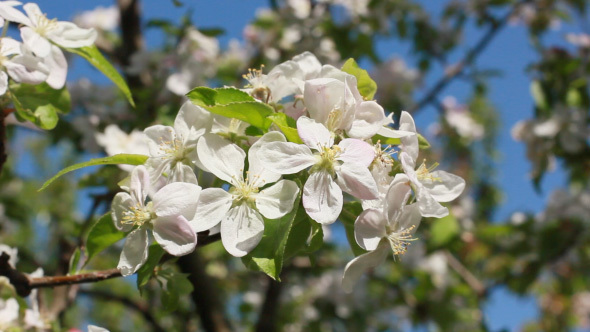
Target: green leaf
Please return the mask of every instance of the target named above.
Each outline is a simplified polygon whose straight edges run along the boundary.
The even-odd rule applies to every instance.
[[[418,138],[419,148],[420,150],[429,149],[431,146],[427,139],[420,134],[417,133]]]
[[[387,137],[377,134],[372,137],[372,141],[375,145],[378,142],[385,145],[397,145],[401,144],[401,139],[397,138],[393,138]]]
[[[98,165],[112,165],[119,164],[138,165],[143,165],[148,158],[148,156],[136,154],[117,154],[117,155],[101,158],[92,159],[89,161],[73,165],[66,168],[62,170],[50,179],[46,181],[43,185],[38,191],[42,191],[46,188],[57,179],[63,175],[70,172],[81,168]]]
[[[58,113],[64,114],[69,112],[71,107],[70,95],[68,91],[65,87],[58,90],[53,89],[46,83],[33,85],[11,82],[9,87],[11,95],[17,114],[21,119],[30,121],[39,127],[48,130],[55,128],[58,121]]]
[[[356,77],[357,79],[357,86],[360,93],[366,100],[372,100],[377,90],[377,85],[375,81],[371,78],[367,71],[359,67],[355,60],[353,58],[349,58],[344,64],[341,69],[343,71]]]
[[[104,215],[94,224],[89,232],[86,242],[86,247],[87,257],[85,265],[97,254],[125,237],[127,233],[118,230],[115,226],[110,213]]]
[[[254,100],[251,96],[244,92],[234,88],[224,88],[212,89],[204,87],[197,87],[190,91],[187,96],[192,103],[202,107],[215,114],[231,118],[235,118],[248,123],[265,131],[270,126],[271,122],[265,118],[273,113],[274,109],[268,105]]]
[[[283,133],[289,142],[293,142],[299,144],[303,144],[303,143],[299,136],[296,126],[296,121],[292,118],[283,113],[272,113],[267,118],[271,120]]]
[[[543,110],[548,110],[549,108],[549,104],[546,96],[544,92],[543,87],[540,81],[536,80],[535,80],[531,82],[530,91],[536,106],[540,109]]]
[[[79,247],[77,247],[74,252],[70,258],[68,272],[69,275],[73,275],[77,273],[78,269],[78,265],[80,260],[81,255],[81,251]]]
[[[164,313],[169,313],[175,311],[178,307],[180,295],[190,294],[194,289],[191,283],[188,279],[189,274],[175,272],[169,268],[160,272],[158,276],[160,284],[162,285],[162,308]]]
[[[354,224],[357,218],[363,210],[360,202],[348,202],[344,204],[342,212],[340,215],[340,221],[344,224],[347,237],[349,244],[354,255],[357,256],[367,252],[358,245],[355,238],[354,233]]]
[[[318,250],[323,245],[323,230],[320,224],[310,218],[305,211],[304,206],[299,206],[298,210],[289,235],[285,249],[284,258],[285,260],[298,255],[308,255]]]
[[[63,48],[68,52],[76,54],[86,59],[91,64],[100,71],[116,85],[122,92],[132,106],[135,107],[135,104],[129,88],[126,82],[116,69],[106,60],[95,45],[77,48]]]
[[[441,247],[445,245],[450,241],[456,236],[458,235],[460,230],[458,222],[455,217],[451,214],[450,214],[442,218],[434,221],[431,230],[430,243],[435,247]]]
[[[263,237],[258,245],[247,255],[242,258],[242,262],[249,268],[253,270],[259,270],[265,273],[275,280],[280,281],[279,277],[283,264],[285,249],[291,229],[297,213],[302,190],[300,190],[294,203],[293,210],[281,218],[273,220],[269,220],[265,219],[265,227]],[[296,184],[300,187],[300,183]]]
[[[158,243],[153,243],[149,248],[148,258],[146,262],[137,272],[137,288],[139,289],[145,285],[150,279],[154,275],[154,270],[159,263],[165,252],[162,248]]]

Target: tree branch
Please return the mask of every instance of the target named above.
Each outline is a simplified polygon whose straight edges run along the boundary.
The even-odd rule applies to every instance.
[[[444,253],[448,263],[464,280],[472,289],[480,298],[486,294],[487,290],[486,286],[481,282],[451,253],[447,250],[445,250]]]
[[[474,46],[465,54],[464,58],[455,65],[452,69],[447,71],[443,77],[439,79],[435,85],[416,103],[407,110],[410,113],[415,113],[432,102],[442,90],[456,78],[462,74],[467,66],[471,65],[475,60],[485,49],[499,32],[507,23],[511,17],[522,4],[530,1],[531,0],[526,0],[515,4],[509,12],[499,20],[492,22],[490,28]]]

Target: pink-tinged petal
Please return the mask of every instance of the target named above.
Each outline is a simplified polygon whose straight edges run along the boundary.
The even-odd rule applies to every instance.
[[[41,83],[48,79],[49,69],[45,64],[39,61],[39,59],[31,55],[20,55],[14,57],[9,60],[3,62],[4,67],[5,66],[8,73],[15,81],[33,85]]]
[[[45,57],[45,63],[49,69],[49,75],[46,81],[49,86],[55,89],[61,89],[65,85],[67,74],[68,65],[65,56],[59,47],[51,44],[51,50],[47,57]]]
[[[148,251],[149,241],[147,231],[142,228],[132,231],[127,237],[120,258],[117,268],[119,269],[124,277],[134,274],[146,261],[148,257]]]
[[[332,147],[334,140],[329,131],[323,124],[319,123],[314,120],[304,116],[301,116],[297,121],[297,127],[298,133],[302,141],[310,148],[318,150],[321,150],[322,147]]]
[[[369,209],[363,211],[357,218],[354,224],[354,233],[356,241],[361,248],[371,251],[376,249],[382,238],[386,236],[386,230],[387,222],[386,217],[383,212],[375,209]]]
[[[43,58],[49,55],[51,51],[51,43],[45,38],[40,35],[31,28],[25,26],[20,29],[22,39],[24,44],[37,56]]]
[[[463,191],[465,187],[465,180],[459,176],[443,171],[435,171],[430,173],[430,174],[434,180],[430,179],[426,179],[421,181],[424,187],[437,202],[448,202],[453,200],[459,196]]]
[[[225,216],[231,207],[233,201],[232,199],[232,195],[220,188],[207,188],[201,192],[197,205],[195,217],[189,222],[195,232],[201,232],[210,229],[219,223]]]
[[[148,146],[149,152],[152,157],[158,156],[162,156],[165,154],[162,148],[163,146],[172,144],[175,139],[175,132],[173,128],[169,126],[158,125],[154,125],[147,128],[143,131],[147,139]]]
[[[337,159],[342,161],[345,163],[353,163],[367,167],[371,164],[375,156],[375,151],[372,145],[358,139],[346,138],[341,141],[338,145],[342,151],[340,155]]]
[[[8,86],[8,76],[5,71],[0,71],[0,96],[4,95],[6,93]]]
[[[236,257],[242,257],[249,253],[262,239],[264,228],[264,222],[262,216],[257,212],[246,204],[240,204],[230,210],[225,218],[221,222],[221,235],[224,248],[232,255]]]
[[[386,119],[384,111],[382,107],[374,101],[364,101],[357,106],[351,128],[347,132],[350,137],[361,139],[368,139],[375,135],[382,128],[382,124],[385,118]]]
[[[321,171],[310,175],[303,189],[302,203],[308,215],[314,220],[321,224],[331,224],[337,219],[342,209],[343,203],[343,196],[342,191],[329,173]]]
[[[57,29],[48,32],[46,37],[56,44],[66,48],[79,48],[93,45],[98,35],[95,29],[84,29],[79,27],[75,24],[70,22],[56,22]]]
[[[286,180],[282,180],[263,190],[256,195],[255,203],[258,210],[263,216],[269,219],[276,219],[282,217],[293,209],[294,202],[299,192],[299,189],[297,185],[294,181]]]
[[[175,119],[174,128],[176,132],[180,137],[181,141],[185,144],[196,144],[199,137],[211,130],[213,119],[211,113],[199,106],[195,105],[191,101],[186,101],[181,107]]]
[[[186,218],[182,216],[178,215],[176,216],[157,217],[153,222],[153,235],[158,244],[167,252],[172,255],[177,256],[185,255],[191,252],[195,249],[197,242],[197,237]]]
[[[355,163],[345,163],[336,169],[337,179],[338,183],[343,190],[357,198],[365,200],[377,199],[379,196],[377,185],[371,173],[367,168]]]
[[[418,204],[415,203],[410,205],[405,206],[401,215],[397,221],[398,225],[397,224],[397,229],[402,230],[412,229],[411,234],[415,233],[420,224],[421,218],[422,220],[422,215],[419,209]]]
[[[343,82],[332,78],[319,78],[306,81],[304,88],[304,103],[310,115],[310,117],[319,123],[327,123],[330,112],[337,107],[344,97],[344,93],[345,87]]]
[[[414,161],[418,158],[419,150],[418,139],[417,135],[413,135],[415,136],[410,136],[401,138],[402,150],[410,155]],[[405,131],[412,132],[416,133],[416,127],[413,119],[411,115],[407,112],[403,111],[400,117],[400,123],[399,130]]]
[[[153,204],[153,210],[158,217],[181,215],[190,220],[194,218],[198,200],[201,192],[201,187],[195,184],[180,182],[175,182],[166,185],[157,192],[156,192],[152,198]]]
[[[245,152],[239,147],[215,134],[204,134],[199,140],[197,144],[197,151],[200,160],[209,171],[219,178],[227,182],[234,184],[243,179],[244,163],[246,156]]]
[[[417,189],[416,195],[417,203],[421,214],[425,217],[430,217],[441,218],[448,215],[448,209],[439,203],[432,197],[428,191],[423,189]]]
[[[125,224],[121,222],[125,216],[125,212],[130,211],[130,207],[134,207],[138,204],[134,200],[128,193],[121,192],[116,194],[112,202],[111,207],[111,217],[113,221],[116,228],[121,231],[126,232],[130,231],[133,226],[132,224]]]
[[[281,178],[281,174],[267,170],[257,155],[262,146],[271,142],[286,142],[284,135],[279,132],[274,131],[265,134],[251,146],[248,152],[249,169],[248,170],[249,174],[248,176],[251,184],[256,187],[261,187],[267,184],[275,182]]]
[[[385,212],[387,213],[387,217],[390,221],[399,219],[403,208],[407,202],[409,197],[411,193],[411,187],[406,183],[394,180],[388,191],[386,195],[385,202]],[[396,179],[400,179],[397,176]]]
[[[258,159],[262,162],[263,166],[273,172],[283,174],[292,174],[300,171],[315,164],[317,160],[308,147],[304,145],[290,142],[271,142],[261,146],[257,154]]]
[[[342,286],[345,292],[349,293],[353,291],[353,286],[357,283],[360,278],[366,271],[379,265],[385,260],[389,251],[387,244],[382,244],[377,247],[377,249],[359,256],[352,260],[346,265],[342,281]]]
[[[129,187],[131,195],[135,201],[143,206],[150,190],[151,185],[150,180],[149,173],[143,165],[138,165],[140,166],[135,167],[131,175],[130,183]]]

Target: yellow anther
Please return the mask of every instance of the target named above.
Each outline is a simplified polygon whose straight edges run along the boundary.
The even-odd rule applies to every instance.
[[[434,171],[438,166],[440,164],[436,162],[429,167],[426,167],[426,160],[424,160],[422,164],[420,166],[416,171],[417,176],[419,180],[441,181],[441,178],[435,177],[430,173]]]
[[[388,232],[387,237],[393,252],[393,254],[397,256],[405,254],[410,243],[418,239],[412,237],[412,232],[416,225],[413,225],[408,228],[397,231],[392,231]]]

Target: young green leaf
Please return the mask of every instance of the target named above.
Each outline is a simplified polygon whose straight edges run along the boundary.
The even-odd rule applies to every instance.
[[[247,255],[242,258],[242,262],[249,268],[255,270],[259,270],[265,273],[275,280],[280,281],[279,277],[283,264],[285,249],[291,229],[297,213],[301,194],[301,190],[294,203],[294,207],[291,212],[281,218],[274,220],[265,219],[265,227],[263,237],[259,244]],[[300,188],[300,183],[297,184]]]
[[[299,144],[303,144],[302,140],[301,140],[297,131],[296,125],[296,121],[292,118],[283,113],[273,113],[268,116],[267,119],[270,119],[283,133],[289,142],[297,143]]]
[[[445,245],[455,237],[459,234],[460,228],[458,222],[455,217],[451,214],[446,216],[433,222],[431,229],[430,243],[435,247],[441,247]]]
[[[97,254],[125,237],[126,233],[118,230],[115,226],[110,213],[107,213],[100,218],[92,227],[88,234],[86,242],[86,247],[87,257],[85,265]]]
[[[16,114],[20,119],[30,121],[42,129],[51,130],[57,125],[58,119],[58,113],[64,114],[70,111],[71,105],[70,94],[66,88],[55,90],[45,83],[37,85],[33,85],[11,82],[10,87],[11,97],[16,110]]]
[[[420,134],[417,133],[418,138],[419,148],[420,150],[429,149],[431,146],[427,139]]]
[[[377,85],[375,81],[371,78],[367,71],[359,67],[355,60],[353,58],[349,58],[344,64],[341,69],[343,71],[356,77],[357,79],[357,86],[360,93],[366,100],[372,100],[377,90]]]
[[[323,245],[323,230],[320,224],[309,218],[302,205],[298,210],[289,235],[285,249],[284,260],[285,260],[298,255],[308,255],[318,250]]]
[[[77,247],[74,252],[70,258],[68,272],[69,275],[73,275],[77,273],[78,271],[78,266],[81,256],[81,252],[80,247]]]
[[[46,181],[43,185],[38,191],[42,191],[46,188],[57,179],[63,175],[72,171],[89,166],[102,165],[129,164],[128,165],[143,165],[148,158],[148,156],[135,154],[117,154],[117,155],[101,158],[92,159],[89,161],[73,165],[66,168],[62,170],[50,179]]]
[[[148,258],[146,262],[137,272],[137,288],[141,289],[150,279],[153,276],[155,267],[158,265],[162,257],[166,253],[158,243],[154,243],[149,247]]]
[[[127,84],[123,78],[113,66],[103,56],[95,45],[90,46],[78,48],[65,48],[66,51],[76,54],[86,59],[91,64],[100,71],[116,85],[122,92],[132,106],[136,107],[130,90]]]

